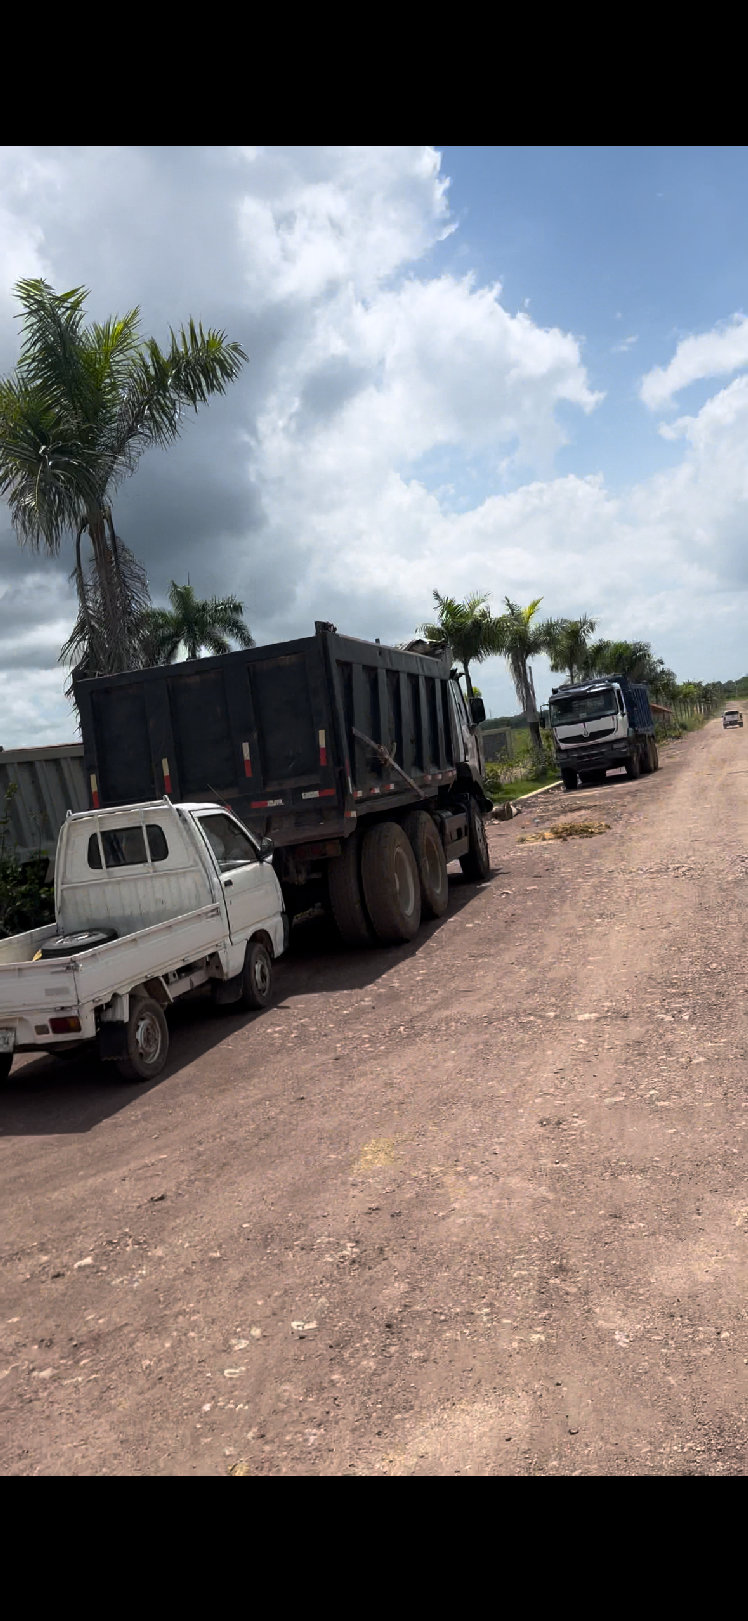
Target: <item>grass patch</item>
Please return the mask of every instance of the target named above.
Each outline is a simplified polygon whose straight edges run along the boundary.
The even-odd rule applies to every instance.
[[[524,777],[511,782],[499,784],[490,783],[488,791],[495,804],[499,804],[525,796],[544,786],[548,786],[561,780],[557,772],[553,771],[534,778]]]

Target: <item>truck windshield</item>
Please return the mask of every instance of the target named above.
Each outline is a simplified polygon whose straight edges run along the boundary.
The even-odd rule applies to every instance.
[[[551,727],[588,721],[618,713],[617,693],[614,687],[593,692],[565,697],[555,697],[550,700],[549,710]]]

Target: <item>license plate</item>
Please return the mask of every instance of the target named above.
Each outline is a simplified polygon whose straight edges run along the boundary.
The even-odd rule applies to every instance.
[[[10,1030],[0,1030],[0,1053],[7,1053],[13,1051],[15,1042],[15,1032]]]

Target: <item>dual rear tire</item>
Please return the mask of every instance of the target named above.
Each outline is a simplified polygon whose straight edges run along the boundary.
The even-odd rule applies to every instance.
[[[328,864],[328,889],[331,912],[343,941],[348,945],[403,944],[413,939],[423,918],[439,918],[447,911],[449,895],[447,860],[437,824],[426,810],[413,810],[401,822],[387,821],[376,823],[360,837],[349,836],[340,855]],[[472,797],[467,808],[470,849],[460,860],[464,874],[474,881],[485,881],[490,874],[490,861],[483,818]]]

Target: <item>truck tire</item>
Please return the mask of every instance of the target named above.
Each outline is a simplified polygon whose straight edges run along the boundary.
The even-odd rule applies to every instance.
[[[0,1083],[6,1081],[9,1077],[13,1063],[14,1053],[2,1053],[0,1056]]]
[[[638,751],[635,751],[626,762],[625,766],[627,777],[633,780],[638,779],[641,773],[641,763]]]
[[[641,769],[643,774],[649,774],[653,771],[652,754],[652,741],[651,737],[647,736],[643,753],[641,757]]]
[[[561,768],[561,777],[564,789],[567,792],[574,791],[577,786],[577,774],[576,770],[566,769]]]
[[[163,1010],[153,998],[139,997],[131,1000],[126,1036],[128,1058],[117,1060],[116,1067],[121,1076],[128,1081],[148,1081],[160,1074],[166,1063],[169,1047],[169,1033]]]
[[[447,862],[439,830],[433,818],[428,812],[418,810],[410,813],[403,819],[402,826],[410,842],[415,857],[421,889],[421,907],[423,917],[438,918],[447,911],[449,899]]]
[[[468,802],[467,810],[469,839],[470,843],[468,853],[459,859],[463,874],[471,881],[486,882],[490,876],[491,868],[484,819],[472,796]]]
[[[421,892],[416,859],[406,833],[398,823],[386,821],[371,827],[364,836],[361,857],[361,879],[367,910],[377,938],[383,945],[408,942],[416,935],[421,919]]]
[[[242,989],[238,1004],[241,1008],[254,1010],[266,1007],[272,995],[272,959],[266,946],[260,940],[250,940],[247,946],[242,977]]]
[[[652,740],[652,771],[655,772],[659,769],[659,757],[657,744],[654,738]]]
[[[342,853],[327,863],[329,901],[333,919],[340,935],[345,944],[352,947],[364,947],[373,945],[373,934],[365,911],[360,874],[360,839],[354,833],[346,839]]]
[[[48,960],[67,957],[88,951],[117,938],[117,931],[112,929],[92,929],[61,935],[44,943],[41,949],[41,960]]]

